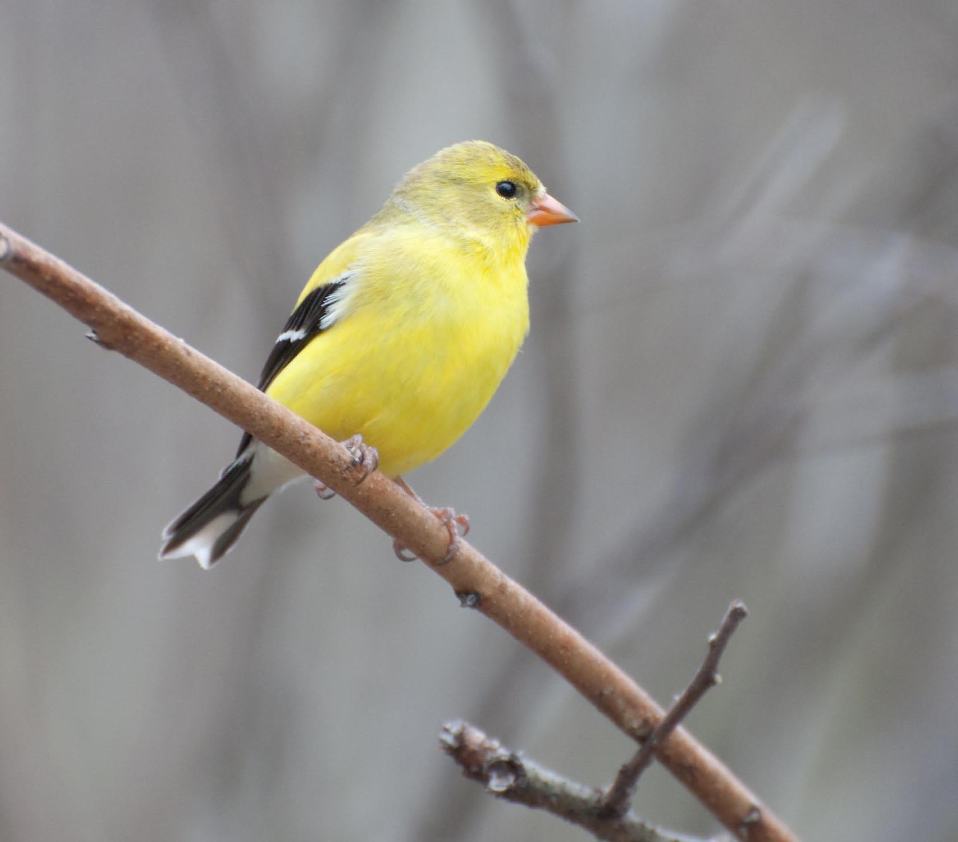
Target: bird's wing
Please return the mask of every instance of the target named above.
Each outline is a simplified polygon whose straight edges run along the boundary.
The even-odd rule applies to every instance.
[[[331,327],[343,315],[348,297],[355,282],[358,271],[350,269],[340,275],[312,288],[300,300],[278,336],[261,372],[258,387],[261,391],[265,391],[281,371],[318,335]],[[245,450],[251,441],[251,435],[244,433],[237,452],[237,456]]]
[[[282,369],[315,337],[332,326],[342,316],[342,305],[356,274],[351,270],[328,282],[315,287],[301,299],[283,327],[263,367],[258,385],[259,389],[265,391]]]

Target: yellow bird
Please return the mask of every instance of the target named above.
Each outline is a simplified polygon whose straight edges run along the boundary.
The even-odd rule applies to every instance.
[[[258,388],[333,437],[350,441],[357,458],[377,467],[410,491],[400,477],[443,453],[474,423],[502,381],[529,329],[526,259],[530,238],[538,227],[577,221],[575,214],[549,195],[535,174],[520,159],[486,141],[470,141],[447,147],[406,174],[376,215],[322,260],[300,295],[264,366]],[[213,487],[165,529],[160,558],[194,556],[206,570],[231,548],[256,510],[274,492],[303,475],[301,469],[245,433],[234,458]],[[434,510],[447,524],[453,544],[458,534],[447,510]]]

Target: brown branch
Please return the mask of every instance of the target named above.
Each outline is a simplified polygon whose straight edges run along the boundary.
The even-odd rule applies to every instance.
[[[535,809],[544,810],[588,831],[597,838],[611,842],[679,842],[680,837],[642,821],[631,811],[615,817],[604,814],[603,791],[570,780],[528,758],[506,748],[469,723],[457,721],[444,724],[440,736],[440,746],[460,766],[467,777],[480,783],[494,796]],[[681,842],[693,842],[689,837],[682,837]]]
[[[187,392],[323,482],[422,559],[460,594],[474,595],[475,606],[558,671],[620,729],[635,739],[647,738],[663,716],[661,708],[604,654],[464,541],[452,562],[434,567],[447,551],[448,531],[437,519],[386,477],[375,472],[360,484],[347,450],[307,422],[137,312],[80,273],[0,223],[0,266],[46,295],[94,330],[100,344],[128,357]],[[794,835],[710,752],[680,728],[655,748],[658,759],[728,828],[753,842],[794,840]]]
[[[608,790],[603,801],[603,813],[611,817],[620,817],[625,815],[634,796],[639,778],[652,761],[656,747],[662,744],[679,725],[708,690],[720,682],[721,678],[717,671],[719,662],[731,636],[748,612],[743,602],[735,599],[729,607],[718,630],[709,636],[707,655],[694,677],[631,759],[622,766],[615,780]]]

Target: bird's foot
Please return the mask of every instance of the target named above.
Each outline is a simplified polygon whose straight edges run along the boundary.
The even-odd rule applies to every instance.
[[[436,564],[441,565],[445,564],[452,560],[459,550],[462,537],[468,534],[471,526],[468,515],[457,513],[452,507],[429,507],[430,512],[438,518],[443,525],[447,528],[450,538],[446,553]]]
[[[356,481],[357,485],[361,484],[369,475],[377,469],[379,461],[378,452],[375,447],[365,444],[361,435],[357,434],[342,443],[351,456],[351,466],[359,475]],[[323,500],[328,500],[336,496],[336,492],[320,480],[314,480],[314,488],[318,497]]]
[[[359,475],[356,484],[360,484],[373,472],[377,469],[379,462],[379,457],[377,449],[371,445],[365,444],[361,435],[357,434],[342,443],[350,454],[352,467],[358,471]]]
[[[461,540],[468,532],[470,528],[470,521],[468,515],[456,513],[454,509],[447,507],[427,507],[428,511],[438,518],[447,529],[450,538],[446,553],[435,563],[437,566],[446,564],[454,558],[458,551],[461,544]],[[395,554],[401,561],[408,562],[416,560],[417,556],[404,544],[396,538],[393,543],[393,549]]]
[[[457,553],[461,544],[461,539],[470,531],[470,521],[467,514],[458,514],[452,507],[432,507],[427,505],[401,477],[397,477],[395,481],[404,491],[416,500],[435,516],[447,529],[450,539],[446,554],[435,564],[440,565],[448,563]],[[393,551],[399,559],[406,562],[415,560],[417,557],[397,538],[393,543]]]

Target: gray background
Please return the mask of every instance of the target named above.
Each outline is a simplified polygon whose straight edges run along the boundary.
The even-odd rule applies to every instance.
[[[233,370],[253,379],[312,265],[371,214],[404,170],[449,142],[481,136],[522,155],[583,223],[539,234],[531,254],[533,332],[498,397],[461,444],[410,479],[425,498],[472,514],[475,544],[577,625],[663,702],[684,686],[731,597],[744,597],[753,612],[727,652],[723,683],[692,716],[689,726],[808,840],[955,840],[958,781],[958,517],[958,9],[952,1],[543,2],[306,3],[13,0],[0,13],[0,216]],[[340,501],[321,503],[302,486],[266,506],[237,550],[214,572],[155,560],[161,526],[215,479],[239,432],[160,380],[83,340],[83,328],[13,278],[1,277],[0,306],[0,837],[4,840],[575,840],[583,836],[552,818],[494,801],[462,778],[436,747],[442,721],[461,716],[579,781],[602,785],[632,750],[620,734],[558,678],[482,617],[462,610],[437,576],[393,560],[387,539]],[[659,768],[644,778],[636,806],[648,819],[701,835],[717,829],[704,810]]]

